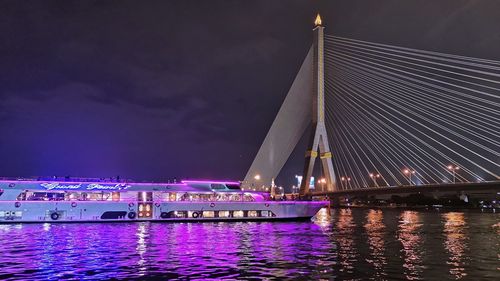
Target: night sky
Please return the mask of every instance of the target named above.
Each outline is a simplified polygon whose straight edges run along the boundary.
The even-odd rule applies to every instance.
[[[421,0],[267,1],[0,1],[0,131],[0,176],[66,176],[103,177],[118,176],[142,180],[159,180],[171,178],[193,178],[242,179],[256,154],[312,42],[312,23],[317,12],[321,12],[327,34],[408,47],[476,57],[500,60],[500,1]],[[285,167],[282,181],[301,171],[304,148],[299,148]]]

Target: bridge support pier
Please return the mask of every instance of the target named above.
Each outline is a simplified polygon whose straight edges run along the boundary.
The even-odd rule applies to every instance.
[[[325,113],[324,90],[324,28],[321,24],[321,19],[318,14],[315,24],[317,24],[313,30],[314,34],[313,51],[313,98],[312,125],[313,123],[312,133],[306,154],[303,176],[300,188],[300,195],[303,196],[309,193],[309,187],[310,181],[314,168],[315,161],[318,155],[318,149],[322,165],[323,171],[323,175],[326,181],[326,191],[332,191],[336,190],[335,185],[335,179],[332,161],[332,154],[330,150],[324,117]]]

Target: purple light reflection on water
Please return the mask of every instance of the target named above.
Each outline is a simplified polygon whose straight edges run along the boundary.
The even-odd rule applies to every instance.
[[[188,276],[195,278],[218,278],[237,277],[242,275],[277,276],[285,277],[297,273],[311,274],[310,269],[299,267],[310,255],[314,245],[321,248],[329,245],[319,226],[311,222],[287,223],[274,223],[270,222],[254,223],[237,222],[233,223],[222,222],[220,223],[148,223],[48,224],[0,225],[0,239],[10,238],[0,259],[0,263],[9,265],[0,272],[0,279],[13,278],[20,280],[60,279],[71,278],[90,280],[116,278],[130,279],[153,275],[159,275],[169,278]]]
[[[142,280],[156,277],[164,280],[187,279],[246,279],[251,278],[277,280],[289,279],[364,280],[372,278],[445,280],[460,277],[478,280],[484,275],[493,280],[500,278],[500,270],[497,269],[500,239],[492,225],[497,225],[500,217],[496,214],[460,213],[459,221],[467,221],[469,228],[464,232],[464,224],[450,223],[458,221],[453,213],[413,212],[394,210],[342,210],[333,210],[332,218],[322,211],[314,222],[247,222],[193,223],[143,223],[27,224],[0,225],[0,237],[2,245],[0,280],[58,280],[65,279],[88,280]],[[479,247],[483,250],[472,255],[469,251]],[[465,241],[468,247],[460,248],[456,245]]]

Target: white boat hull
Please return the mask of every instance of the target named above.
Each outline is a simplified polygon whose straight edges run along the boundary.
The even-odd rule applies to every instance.
[[[294,201],[237,202],[148,202],[148,217],[139,217],[139,203],[146,204],[141,202],[77,201],[2,201],[0,205],[0,223],[20,223],[71,222],[120,222],[143,221],[220,221],[271,220],[282,220],[305,219],[313,217],[321,208],[327,206],[328,202]],[[132,218],[131,214],[135,214]]]

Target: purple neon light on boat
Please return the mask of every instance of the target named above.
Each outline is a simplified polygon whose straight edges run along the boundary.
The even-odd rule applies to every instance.
[[[127,181],[123,182],[109,181],[79,181],[71,180],[67,181],[63,180],[45,180],[47,179],[41,180],[25,180],[21,179],[15,180],[16,179],[9,180],[1,179],[0,182],[9,183],[17,182],[28,183],[53,182],[68,184],[76,184],[84,182],[84,183],[89,184],[95,183],[96,184],[105,184],[114,185],[122,183],[138,185],[153,185],[157,184],[166,185],[185,185],[189,183],[198,184],[231,184],[238,185],[241,183],[237,181],[206,180],[182,180],[181,182],[177,183],[152,182],[139,182]]]
[[[189,184],[189,183],[198,184],[228,184],[239,185],[240,183],[241,182],[231,181],[222,181],[204,180],[183,180],[182,183]]]

